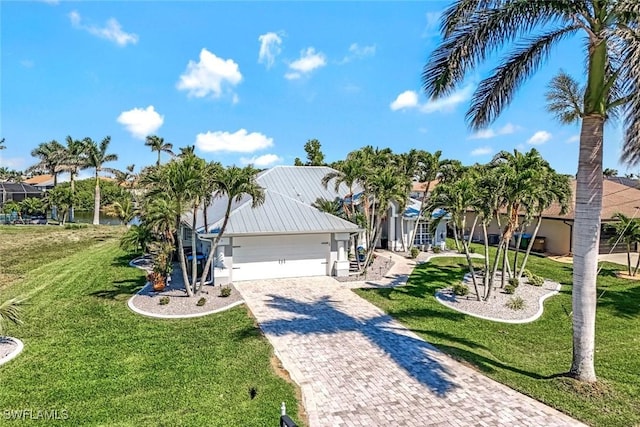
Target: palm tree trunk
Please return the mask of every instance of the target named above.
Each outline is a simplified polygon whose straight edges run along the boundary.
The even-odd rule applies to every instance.
[[[157,165],[159,168],[161,161],[161,151],[159,148],[158,152]]]
[[[184,247],[182,237],[182,225],[180,221],[180,217],[177,218],[178,224],[177,231],[178,255],[184,283],[187,294],[190,297],[194,295],[187,271],[187,266],[184,251]]]
[[[456,249],[459,253],[460,252],[460,248],[458,236],[458,231],[455,222],[453,224],[453,232]]]
[[[523,223],[518,231],[518,237],[516,241],[516,246],[514,256],[513,265],[513,269],[514,275],[517,271],[517,260],[522,240],[522,236],[524,232],[525,226]]]
[[[93,225],[99,225],[100,203],[100,198],[101,198],[99,181],[98,170],[96,169],[95,179],[96,179],[94,198],[94,206]]]
[[[473,223],[469,236],[468,242],[469,244],[471,243],[473,238],[473,234],[474,234],[478,219],[478,215],[476,213]]]
[[[540,227],[542,219],[542,214],[540,213],[534,230],[532,234],[531,239],[528,244],[522,264],[516,275],[519,280],[522,276],[523,272],[526,267],[526,265],[536,237]]]
[[[405,245],[404,226],[404,220],[401,214],[400,218],[400,222],[401,240],[401,247],[403,252],[406,252],[407,250],[406,243]]]
[[[627,261],[628,273],[630,277],[631,275],[631,257],[630,252],[631,254],[631,246],[629,242],[626,243],[627,251]]]
[[[508,262],[508,246],[509,248],[508,240],[505,240],[504,244],[504,248],[502,262],[501,286],[502,289],[503,287],[504,289],[507,270]]]
[[[489,264],[490,260],[489,255],[489,248],[487,230],[487,225],[485,219],[483,218],[482,224],[484,243],[484,273],[483,278],[484,292],[483,300],[487,301],[491,294],[491,284],[489,281],[490,268]]]
[[[573,231],[574,251],[573,287],[572,294],[573,322],[573,356],[570,374],[580,381],[591,382],[596,381],[594,362],[595,341],[596,293],[597,266],[600,235],[603,181],[602,176],[602,148],[604,119],[598,115],[590,115],[583,119],[581,131],[576,193],[575,218]]]
[[[224,218],[223,223],[221,227],[217,236],[212,240],[211,248],[209,253],[202,273],[201,280],[202,286],[205,283],[209,270],[212,266],[213,261],[217,247],[222,237],[227,225],[229,219],[233,198],[231,195],[228,195],[228,200]],[[211,283],[214,285],[216,283]]]
[[[69,208],[69,221],[72,222],[74,221],[74,210],[73,201],[75,194],[75,174],[72,170],[70,173],[70,185],[72,198],[70,207]]]
[[[480,293],[479,292],[477,282],[477,278],[476,278],[472,259],[469,252],[468,244],[463,237],[462,242],[464,251],[467,262],[471,276],[473,285],[477,300],[481,301]]]
[[[634,268],[632,276],[636,276],[637,273],[640,268],[640,253],[637,253],[638,256],[637,257],[636,263]]]
[[[192,221],[191,247],[192,262],[191,263],[191,276],[192,286],[196,295],[201,290],[202,286],[202,281],[198,287],[197,280],[197,270],[196,237],[196,225],[197,205],[194,205]]]
[[[496,254],[492,268],[489,277],[489,290],[486,299],[488,299],[490,292],[494,285],[494,281],[497,271],[499,263],[500,257],[502,255],[502,251],[504,244],[504,240],[501,238],[497,248]]]

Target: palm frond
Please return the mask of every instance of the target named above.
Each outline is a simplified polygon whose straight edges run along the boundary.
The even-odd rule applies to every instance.
[[[547,110],[553,114],[562,124],[569,124],[577,122],[583,117],[582,104],[584,97],[584,91],[574,79],[561,70],[552,80],[549,84],[545,97],[547,101]]]

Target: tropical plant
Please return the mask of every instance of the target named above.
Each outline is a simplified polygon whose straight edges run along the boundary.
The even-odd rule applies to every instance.
[[[216,229],[216,235],[212,240],[208,255],[205,263],[200,281],[201,286],[205,283],[209,270],[211,267],[219,243],[226,229],[231,211],[232,203],[240,201],[243,197],[248,196],[252,199],[252,207],[254,208],[263,204],[265,200],[265,194],[264,190],[256,181],[258,170],[250,165],[242,168],[235,166],[226,167],[221,169],[210,178],[215,189],[214,197],[226,199],[225,213],[221,223],[214,224]],[[205,230],[206,233],[211,230]]]
[[[118,185],[126,188],[130,188],[134,187],[138,176],[135,172],[134,174],[135,165],[131,164],[126,167],[124,171],[113,169],[110,171],[113,173],[115,180]]]
[[[311,205],[321,211],[339,217],[346,216],[343,207],[343,201],[340,197],[336,197],[334,200],[330,200],[319,198]]]
[[[93,225],[99,225],[99,216],[101,204],[100,193],[100,172],[104,170],[112,172],[114,170],[104,167],[104,163],[115,161],[119,158],[116,154],[107,154],[108,147],[110,143],[110,137],[106,136],[99,144],[95,142],[90,138],[86,138],[83,142],[85,144],[86,162],[86,167],[93,168],[94,170],[95,185],[94,196],[94,210]]]
[[[127,251],[144,253],[148,252],[148,245],[152,242],[153,236],[149,227],[145,223],[140,225],[133,225],[122,235],[120,242],[120,248]]]
[[[74,218],[75,190],[75,181],[80,170],[85,169],[87,165],[87,144],[85,144],[84,140],[75,140],[70,136],[66,136],[66,146],[63,148],[61,164],[61,170],[64,171],[69,172],[70,176],[71,204],[69,207],[69,218],[72,222]]]
[[[33,215],[39,213],[44,213],[45,208],[45,204],[41,198],[35,197],[27,197],[20,202],[20,210],[24,213],[28,215]]]
[[[321,150],[321,143],[316,139],[312,139],[305,142],[304,149],[306,153],[307,162],[303,163],[299,158],[295,158],[294,163],[295,166],[325,166],[326,164],[324,161],[324,155]]]
[[[14,298],[5,301],[0,304],[0,337],[3,337],[7,323],[11,322],[19,326],[22,322],[20,317],[21,315],[21,307],[24,302],[18,298]]]
[[[573,308],[574,350],[570,373],[580,381],[596,381],[594,363],[597,259],[602,197],[602,159],[604,121],[618,108],[624,108],[625,127],[623,160],[636,164],[640,161],[640,40],[638,34],[639,7],[635,0],[620,0],[549,1],[545,0],[516,1],[498,0],[476,1],[458,0],[443,13],[442,24],[443,41],[433,53],[423,71],[424,88],[428,98],[437,98],[449,93],[494,52],[500,51],[504,45],[515,43],[516,48],[500,61],[492,75],[482,81],[473,95],[467,117],[473,129],[478,130],[493,122],[512,100],[521,84],[534,73],[551,51],[551,47],[567,37],[580,33],[585,35],[584,52],[586,67],[586,87],[579,105],[582,125],[577,180],[574,232],[574,269]]]
[[[603,171],[603,176],[606,178],[613,177],[617,177],[618,175],[618,170],[610,168],[605,168]]]
[[[151,148],[152,152],[157,152],[157,161],[156,166],[160,166],[161,158],[161,153],[164,152],[174,157],[173,149],[173,145],[171,143],[165,142],[163,138],[155,135],[151,135],[146,137],[145,141],[145,145]]]
[[[640,241],[640,221],[634,218],[629,217],[620,212],[617,213],[612,217],[617,220],[613,225],[609,225],[608,227],[614,230],[615,234],[609,241],[613,246],[623,242],[625,246],[627,257],[627,268],[629,276],[635,276],[640,265],[640,256],[633,271],[631,265],[631,258],[632,246]]]
[[[6,167],[0,167],[0,182],[20,182],[24,179],[22,178],[23,174],[21,171],[10,169]]]
[[[45,201],[47,207],[57,206],[59,225],[63,226],[65,223],[70,210],[77,198],[72,191],[70,186],[58,186],[46,192]]]
[[[6,149],[5,140],[5,138],[1,138],[3,139],[0,139],[0,150],[2,150]]]
[[[17,202],[13,200],[9,200],[2,205],[2,212],[6,214],[16,213],[20,222],[22,219],[22,207],[19,202]]]
[[[64,163],[65,147],[54,139],[52,141],[39,144],[36,148],[31,151],[31,155],[39,159],[39,162],[27,169],[27,172],[45,172],[53,176],[54,182],[54,188],[57,184],[58,173],[61,172]]]
[[[122,224],[127,225],[134,219],[137,213],[133,199],[130,194],[125,193],[120,199],[113,202],[105,206],[104,211],[105,215],[116,218],[120,220]]]

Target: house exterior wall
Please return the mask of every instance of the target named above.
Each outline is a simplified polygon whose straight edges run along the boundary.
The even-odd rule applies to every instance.
[[[538,232],[536,237],[545,237],[545,248],[547,253],[555,255],[563,255],[571,252],[571,236],[572,228],[562,220],[558,219],[549,219],[543,218]],[[487,228],[487,234],[501,234],[502,230],[498,226],[494,218]],[[483,241],[483,233],[481,225],[478,224],[475,229],[472,238],[475,241]],[[464,234],[469,233],[475,217],[475,213],[466,213],[466,219],[468,227]],[[535,222],[525,229],[525,233],[532,233],[535,228]]]

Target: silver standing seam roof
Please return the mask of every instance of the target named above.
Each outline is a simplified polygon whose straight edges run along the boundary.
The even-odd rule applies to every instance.
[[[311,205],[319,198],[333,200],[337,197],[343,198],[350,192],[346,184],[341,184],[336,193],[335,184],[332,180],[325,189],[321,181],[324,176],[335,170],[324,166],[277,166],[259,173],[256,179],[258,183],[265,191],[265,203],[252,209],[252,199],[246,195],[239,201],[232,201],[231,213],[225,232],[226,236],[262,234],[292,234],[334,232],[356,232],[360,230],[358,226],[350,222],[319,210]],[[227,196],[215,198],[211,205],[207,207],[208,233],[221,227],[227,202]],[[204,218],[201,209],[196,217],[196,230],[200,233],[204,232]],[[192,226],[192,214],[186,214],[182,217],[185,225]],[[361,191],[360,187],[354,188],[355,192]]]

